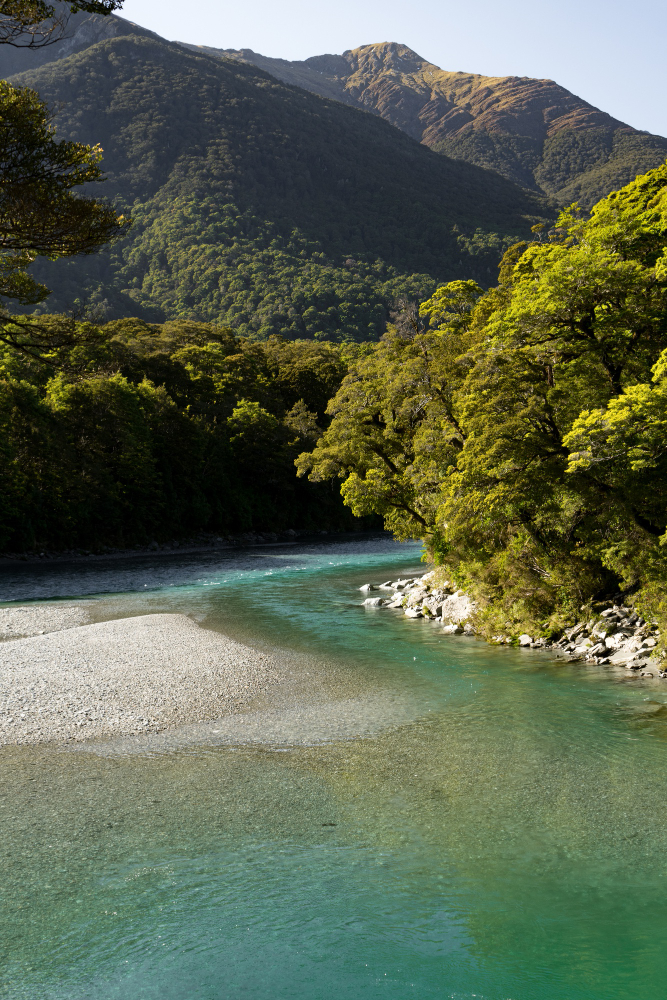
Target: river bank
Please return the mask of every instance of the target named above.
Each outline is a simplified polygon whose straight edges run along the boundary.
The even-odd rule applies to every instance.
[[[0,743],[5,745],[51,741],[77,742],[108,736],[139,736],[247,712],[261,695],[275,702],[281,682],[292,669],[291,654],[254,649],[253,632],[230,639],[225,633],[234,627],[234,613],[230,590],[222,605],[226,618],[212,622],[213,630],[195,623],[189,613],[163,613],[187,607],[187,601],[145,593],[129,602],[119,598],[105,606],[106,621],[99,621],[100,600],[80,598],[54,603],[15,605],[0,608]],[[525,635],[494,636],[491,642],[568,660],[593,663],[615,674],[662,687],[667,676],[659,650],[657,628],[624,605],[600,607],[594,617],[547,639]],[[449,652],[468,659],[458,639],[476,637],[474,601],[454,584],[430,573],[362,585],[360,601],[352,589],[341,597],[351,610],[362,604],[364,611],[399,614],[413,622],[432,622],[450,642]],[[279,601],[282,587],[273,573],[285,564],[285,555],[251,557],[246,573],[257,574],[258,567]],[[304,702],[303,676],[294,690],[295,704]],[[220,581],[219,568],[211,576],[198,574],[199,584]],[[128,582],[123,578],[117,589],[125,590]],[[315,608],[309,608],[307,618],[312,621]],[[98,586],[108,577],[95,578]],[[195,613],[198,622],[206,617]]]
[[[645,620],[631,606],[611,602],[600,604],[593,615],[562,630],[559,634],[534,637],[526,633],[493,636],[490,642],[552,652],[570,661],[584,661],[626,670],[629,675],[650,679],[667,680],[667,664],[664,653],[659,650],[660,638],[656,624]],[[410,620],[441,622],[445,635],[477,635],[474,623],[477,606],[468,594],[432,571],[422,576],[364,584],[360,589],[365,596],[363,605],[370,608],[384,608],[401,612]]]
[[[47,548],[39,548],[31,552],[7,552],[0,554],[0,568],[17,564],[68,563],[75,561],[127,560],[135,557],[184,555],[200,553],[211,553],[245,547],[305,543],[323,538],[341,542],[362,538],[390,537],[386,531],[333,532],[290,528],[279,532],[265,531],[253,531],[221,535],[209,533],[201,533],[194,537],[160,542],[152,541],[144,545],[137,545],[130,548],[105,546],[59,550],[51,550]]]

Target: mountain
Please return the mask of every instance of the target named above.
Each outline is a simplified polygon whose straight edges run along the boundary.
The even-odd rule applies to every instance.
[[[258,67],[280,81],[376,114],[434,151],[497,172],[509,180],[543,193],[561,205],[577,200],[588,208],[598,199],[630,182],[635,176],[661,164],[667,156],[667,139],[636,129],[604,113],[551,80],[522,77],[494,77],[442,70],[398,42],[366,45],[339,55],[320,55],[298,62],[263,56],[250,49],[233,50],[179,43],[184,48],[221,59],[233,58]],[[80,14],[73,17],[68,39],[42,50],[17,50],[5,45],[0,52],[0,74],[5,77],[69,55],[103,39],[130,34],[159,37],[117,16],[103,18]]]
[[[19,73],[36,69],[44,65],[80,52],[98,42],[126,35],[136,35],[161,40],[161,36],[132,22],[118,16],[98,16],[80,12],[69,17],[64,36],[58,40],[42,47],[29,48],[23,46],[15,47],[8,44],[0,45],[0,78],[6,79]],[[60,6],[57,0],[55,6]]]
[[[124,242],[97,256],[39,265],[35,274],[56,291],[47,303],[50,310],[66,308],[78,301],[103,307],[109,317],[137,315],[156,320],[175,317],[218,321],[256,338],[278,333],[291,337],[374,338],[381,332],[394,299],[426,295],[437,281],[472,276],[487,284],[495,280],[495,267],[505,245],[529,234],[531,224],[551,214],[545,200],[493,172],[436,154],[378,117],[287,85],[248,63],[196,53],[143,32],[135,33],[123,21],[121,33],[12,78],[14,83],[32,86],[57,111],[58,136],[103,145],[106,194],[133,216],[134,225]]]
[[[375,113],[436,152],[496,171],[511,180],[544,193],[562,205],[577,200],[588,207],[603,196],[633,180],[635,176],[661,164],[667,156],[667,139],[632,128],[585,102],[551,80],[520,77],[489,77],[471,73],[443,71],[400,43],[380,43],[346,51],[343,55],[323,55],[295,62],[265,57],[249,49],[224,50],[188,45],[191,49],[238,59],[257,66],[282,81]]]

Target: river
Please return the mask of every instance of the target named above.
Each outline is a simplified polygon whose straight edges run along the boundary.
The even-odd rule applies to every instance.
[[[264,648],[285,649],[293,665],[291,683],[239,720],[228,720],[199,738],[195,727],[164,737],[103,741],[86,748],[6,748],[0,751],[1,961],[0,997],[15,1000],[425,1000],[664,1000],[667,980],[667,689],[609,676],[601,668],[559,663],[540,652],[490,647],[475,638],[443,636],[435,625],[360,605],[362,582],[424,572],[417,547],[379,539],[361,540],[66,565],[22,566],[0,573],[0,601],[86,596],[96,620],[159,611],[184,611],[203,625]]]

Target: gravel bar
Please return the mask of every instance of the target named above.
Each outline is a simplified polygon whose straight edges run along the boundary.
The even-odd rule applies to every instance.
[[[238,711],[283,677],[283,665],[276,659],[215,632],[203,629],[182,614],[156,614],[83,625],[73,625],[76,615],[70,605],[70,616],[61,617],[59,630],[0,643],[0,745],[90,739],[95,737],[155,732],[181,724],[218,718]],[[27,609],[42,614],[42,628],[47,627],[44,608]]]
[[[90,618],[86,605],[66,603],[65,602],[47,606],[42,605],[14,606],[0,608],[0,640],[13,639],[66,629],[89,623]]]

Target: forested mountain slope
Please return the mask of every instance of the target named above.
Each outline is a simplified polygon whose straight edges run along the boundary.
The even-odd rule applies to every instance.
[[[547,194],[562,205],[578,199],[585,207],[633,179],[636,175],[661,164],[667,156],[667,139],[634,128],[599,110],[551,80],[520,77],[494,77],[442,70],[398,42],[366,45],[339,55],[318,55],[300,62],[267,57],[248,49],[233,50],[179,43],[187,49],[223,58],[232,57],[256,66],[284,82],[374,113],[437,152],[500,172],[504,177]],[[104,18],[80,14],[74,17],[68,39],[42,50],[17,50],[5,45],[0,53],[0,75],[5,77],[72,54],[104,39],[129,34],[159,37],[117,16]]]
[[[437,155],[379,118],[285,85],[256,68],[236,60],[212,58],[144,34],[124,34],[12,78],[14,83],[32,86],[58,112],[58,136],[103,145],[107,195],[135,218],[126,239],[102,255],[40,266],[38,276],[56,291],[45,305],[51,311],[70,307],[76,300],[105,306],[107,317],[138,314],[154,320],[177,317],[219,321],[255,338],[277,333],[292,337],[374,338],[382,332],[391,303],[400,295],[421,296],[441,280],[472,275],[487,285],[495,280],[495,266],[504,245],[528,233],[531,224],[550,212],[542,199],[489,171]]]
[[[564,205],[576,200],[587,206],[651,168],[660,165],[667,156],[667,139],[632,128],[604,113],[550,80],[513,77],[489,77],[471,73],[443,71],[400,43],[380,43],[346,51],[343,55],[323,55],[296,62],[264,57],[250,50],[217,50],[201,46],[200,51],[233,56],[258,66],[281,80],[378,114],[422,143],[446,155],[495,170],[513,181],[542,191]]]

